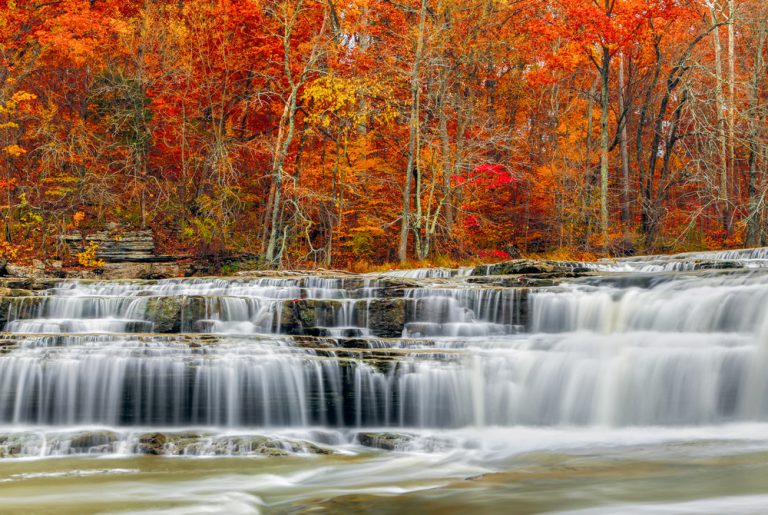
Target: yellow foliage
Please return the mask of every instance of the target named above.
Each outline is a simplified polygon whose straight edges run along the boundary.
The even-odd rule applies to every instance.
[[[9,262],[15,262],[19,261],[23,253],[28,250],[22,246],[16,245],[11,244],[6,241],[0,241],[0,258],[8,261]]]
[[[394,103],[390,101],[392,95],[382,84],[369,79],[336,77],[331,75],[319,78],[308,85],[303,95],[305,100],[311,100],[311,107],[308,119],[311,124],[325,128],[341,124],[348,129],[367,123],[372,120],[378,123],[385,124],[395,119],[397,112]],[[375,108],[373,99],[384,99],[384,104]]]
[[[19,104],[33,100],[37,98],[34,94],[22,91],[16,91],[6,103],[0,103],[0,115],[5,115],[9,117],[17,110]],[[23,148],[15,144],[12,144],[1,148],[4,151],[14,157],[18,157],[27,152]],[[0,129],[14,129],[20,127],[17,123],[11,120],[9,120],[0,124]]]
[[[98,268],[104,266],[105,261],[97,258],[97,254],[99,247],[95,242],[91,241],[85,251],[77,254],[77,258],[80,265],[87,268]]]
[[[5,152],[14,157],[18,157],[26,153],[26,150],[21,147],[17,145],[13,144],[5,147],[3,149]]]
[[[37,98],[34,94],[22,91],[18,91],[13,94],[11,98],[3,104],[0,104],[0,114],[11,114],[21,103],[33,100]]]

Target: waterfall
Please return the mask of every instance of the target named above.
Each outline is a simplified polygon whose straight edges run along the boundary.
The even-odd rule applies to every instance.
[[[114,428],[228,428],[232,430],[268,428],[449,428],[507,426],[680,426],[768,420],[768,381],[763,371],[768,364],[768,274],[759,268],[708,270],[647,278],[647,272],[603,273],[539,288],[518,288],[471,282],[465,272],[415,285],[411,276],[296,276],[244,279],[179,279],[159,281],[62,282],[47,290],[3,300],[0,317],[6,323],[0,336],[0,430],[94,426]]]

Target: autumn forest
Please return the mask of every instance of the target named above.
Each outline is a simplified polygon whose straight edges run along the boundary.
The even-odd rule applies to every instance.
[[[759,0],[1,0],[0,21],[0,259],[68,258],[60,237],[73,231],[151,229],[163,253],[205,257],[233,254],[253,256],[266,266],[356,268],[398,263],[443,263],[537,255],[583,258],[601,255],[763,245],[768,238],[768,3]]]

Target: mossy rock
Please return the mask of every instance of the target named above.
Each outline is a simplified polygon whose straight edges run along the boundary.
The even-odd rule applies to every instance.
[[[217,438],[213,443],[213,455],[257,455],[271,457],[280,457],[295,454],[332,454],[332,451],[309,442],[298,440],[284,440],[258,435],[246,435],[242,436],[230,436]]]
[[[148,434],[143,434],[138,437],[138,443],[136,447],[136,452],[139,454],[152,455],[162,455],[166,454],[166,445],[169,439],[167,435],[163,433],[146,433]]]
[[[164,296],[162,297],[152,297],[147,301],[146,312],[146,317],[154,324],[153,331],[159,333],[175,333],[180,332],[181,326],[181,312],[183,304],[183,298],[174,296]]]
[[[74,450],[79,450],[86,451],[93,448],[114,444],[118,440],[118,436],[116,433],[109,431],[89,431],[72,435],[69,439],[70,448]]]
[[[207,305],[205,297],[199,296],[159,296],[148,298],[145,315],[147,319],[153,323],[153,331],[157,333],[177,333],[193,328],[196,321],[207,317]]]
[[[366,447],[392,451],[403,449],[414,440],[414,436],[409,434],[383,432],[385,433],[364,432],[356,434],[356,438],[359,444]]]

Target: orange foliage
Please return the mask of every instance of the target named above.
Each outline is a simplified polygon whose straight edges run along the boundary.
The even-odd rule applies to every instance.
[[[536,254],[572,259],[643,250],[740,245],[748,238],[748,220],[766,220],[766,212],[749,207],[768,187],[763,178],[750,186],[749,171],[766,169],[765,109],[768,89],[765,78],[766,46],[758,46],[768,8],[757,0],[744,0],[738,14],[733,158],[726,165],[716,150],[720,115],[712,108],[719,83],[714,85],[712,32],[728,37],[701,2],[644,0],[596,2],[449,0],[427,3],[423,34],[418,34],[421,0],[310,2],[303,0],[103,0],[51,2],[0,2],[0,219],[6,255],[51,255],[58,247],[49,242],[83,224],[94,230],[114,221],[126,227],[152,227],[165,252],[264,254],[271,235],[276,236],[283,265],[373,269],[396,262],[401,225],[407,224],[409,264],[459,263]],[[609,242],[599,232],[600,91],[597,73],[605,47],[610,52]],[[409,155],[414,164],[412,195],[403,199]],[[729,191],[722,199],[718,176],[725,165]],[[11,252],[21,240],[32,249]],[[410,207],[408,220],[402,220],[404,201]],[[411,99],[419,99],[413,118]]]

